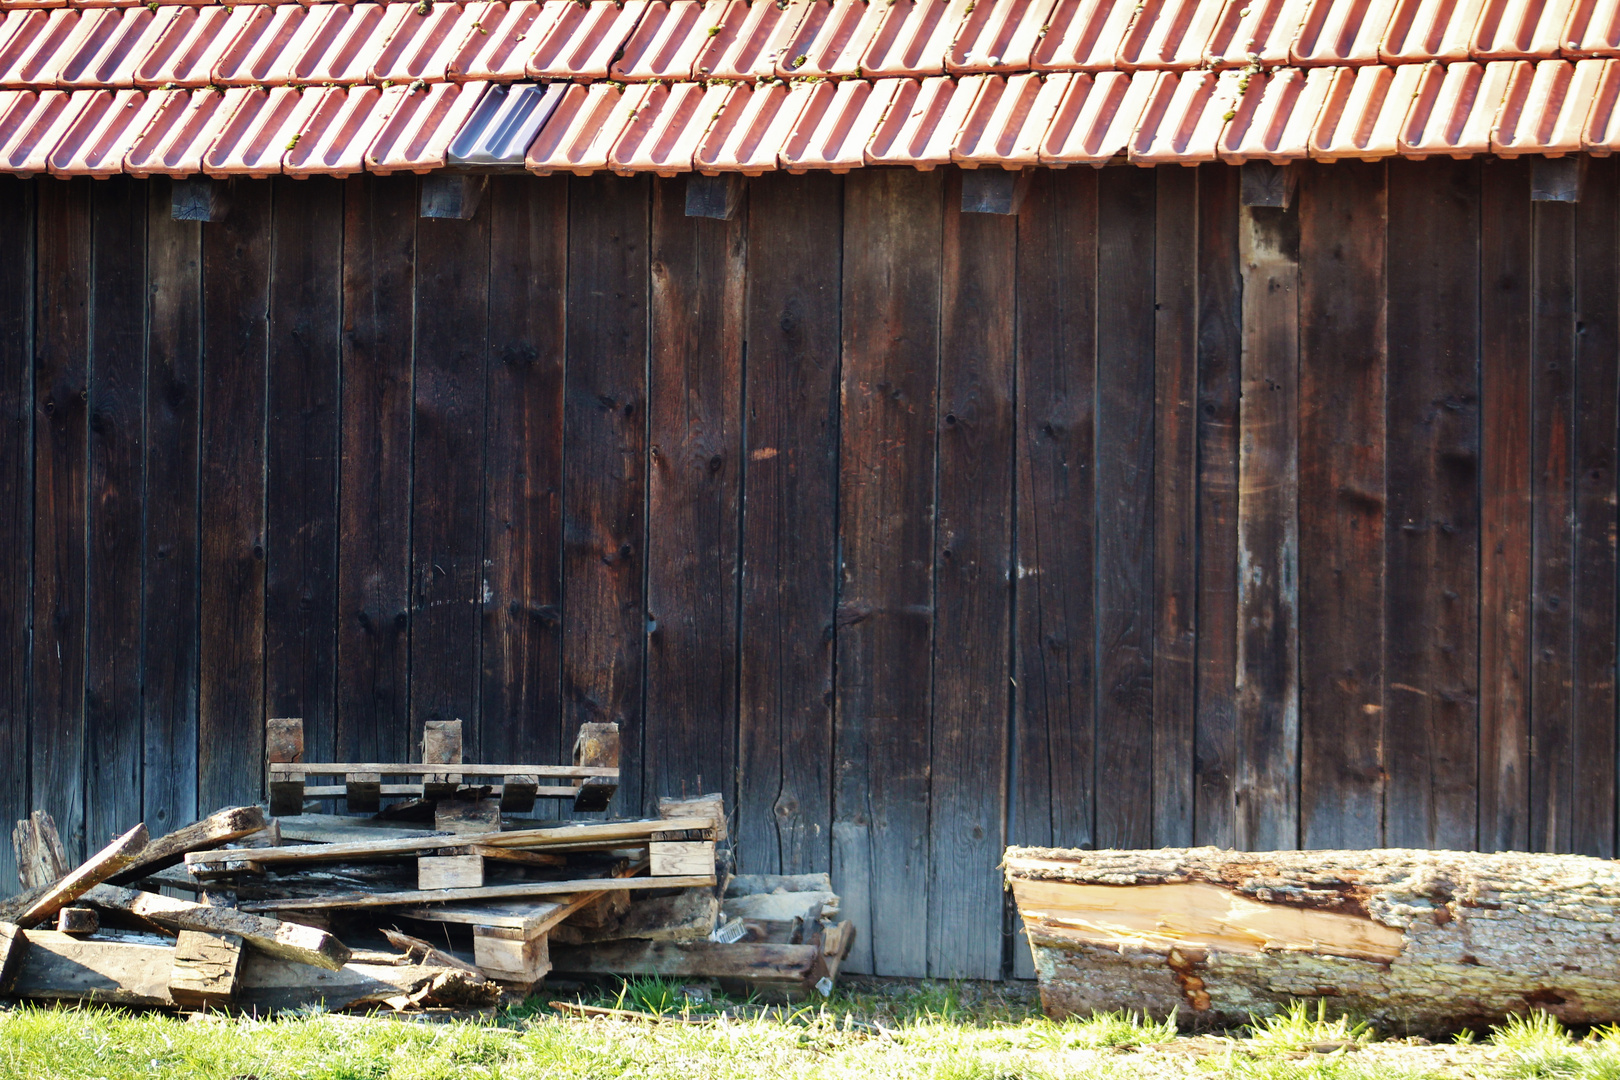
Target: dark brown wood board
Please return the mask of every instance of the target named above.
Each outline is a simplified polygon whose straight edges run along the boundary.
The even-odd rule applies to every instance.
[[[1194,827],[1194,766],[1197,628],[1197,379],[1199,170],[1155,169],[1154,312],[1154,378],[1152,539],[1153,609],[1152,726],[1152,843],[1157,846],[1190,845]]]
[[[1237,536],[1239,565],[1236,640],[1236,680],[1235,843],[1250,850],[1290,849],[1297,846],[1299,717],[1298,674],[1297,390],[1298,376],[1299,209],[1245,207],[1240,210],[1240,257],[1243,275],[1243,303]]]
[[[1616,590],[1617,470],[1617,372],[1620,368],[1620,240],[1620,197],[1614,160],[1605,158],[1590,160],[1575,223],[1575,381],[1573,453],[1575,548],[1574,552],[1572,750],[1574,769],[1570,851],[1606,858],[1615,856],[1616,770],[1616,670],[1617,594]]]
[[[335,741],[339,759],[401,761],[409,759],[411,561],[410,526],[417,179],[413,176],[377,176],[352,177],[344,182],[343,280],[341,358],[339,546],[337,574]]]
[[[491,228],[491,202],[483,200],[471,220],[421,218],[417,224],[415,369],[413,374],[412,563],[413,584],[411,632],[412,735],[427,721],[463,721],[463,754],[474,761],[479,757],[480,633],[484,583],[483,528]]]
[[[145,474],[141,636],[142,732],[141,818],[158,835],[196,818],[198,725],[199,464],[201,407],[201,223],[173,220],[171,182],[156,179],[146,186],[147,279],[144,470]]]
[[[933,550],[935,618],[929,781],[928,973],[935,978],[996,979],[1002,967],[1002,887],[995,871],[1005,847],[1005,791],[1008,734],[1013,502],[1013,387],[1017,270],[1017,219],[1011,216],[962,212],[960,173],[949,176],[945,186],[939,380],[936,431],[936,518]]]
[[[308,759],[318,761],[336,753],[335,716],[339,434],[339,398],[344,207],[342,182],[325,178],[276,181],[269,308],[266,451],[265,706],[268,717],[302,717]]]
[[[1574,515],[1573,480],[1575,365],[1575,205],[1563,203],[1535,203],[1532,216],[1531,311],[1531,605],[1530,648],[1531,704],[1530,843],[1532,850],[1567,851],[1573,841],[1575,786],[1573,695],[1574,657]]]
[[[562,673],[565,744],[584,722],[618,722],[625,753],[614,807],[631,814],[642,809],[642,720],[646,635],[645,600],[647,382],[650,184],[645,177],[624,179],[601,176],[570,180],[568,304],[594,313],[592,317],[570,319],[567,328],[564,425],[563,580],[566,626]]]
[[[141,688],[143,463],[145,370],[144,311],[147,301],[147,183],[119,175],[93,186],[91,205],[91,322],[86,383],[88,420],[85,739],[85,827],[87,844],[94,845],[142,819],[141,768],[144,751]]]
[[[1299,602],[1301,733],[1301,846],[1321,849],[1379,847],[1383,829],[1383,673],[1385,501],[1385,280],[1386,234],[1385,171],[1382,163],[1346,162],[1343,169],[1313,170],[1302,179],[1298,194],[1300,224],[1299,493]]]
[[[1240,371],[1242,342],[1242,278],[1239,257],[1239,168],[1224,164],[1199,167],[1197,395],[1197,690],[1194,741],[1194,843],[1230,847],[1236,843],[1236,654],[1238,575],[1237,509],[1238,493]]]
[[[30,734],[32,795],[30,809],[44,809],[56,820],[68,859],[78,861],[87,851],[84,810],[85,693],[88,338],[92,255],[91,180],[80,179],[37,187],[34,359],[34,472],[31,711]]]
[[[829,871],[832,800],[834,614],[837,598],[836,556],[838,483],[841,266],[841,231],[827,225],[842,218],[844,180],[819,172],[800,178],[772,174],[750,180],[746,207],[751,253],[746,315],[748,348],[743,392],[745,441],[739,642],[739,775],[735,805],[738,867],[746,873],[808,873]]]
[[[562,426],[567,272],[568,184],[565,178],[493,177],[486,195],[491,213],[491,248],[484,563],[488,590],[482,607],[482,751],[486,760],[562,763],[567,759],[560,724],[562,476],[564,451]]]
[[[35,307],[36,184],[10,177],[0,178],[0,234],[14,238],[0,249],[0,295],[10,302],[0,303],[0,552],[0,648],[0,726],[0,771],[13,781],[0,787],[0,821],[15,821],[27,817],[32,807],[29,781],[29,647],[30,605],[33,576],[33,367]],[[8,845],[0,844],[0,891],[15,892],[19,884],[15,855]]]
[[[1528,161],[1495,161],[1481,171],[1481,376],[1481,478],[1479,789],[1478,794],[1479,847],[1483,850],[1528,850],[1529,841],[1530,691],[1531,444],[1531,214]]]
[[[234,191],[230,213],[223,222],[203,225],[203,326],[202,397],[198,803],[204,810],[259,797],[263,787],[265,523],[264,519],[267,327],[271,255],[272,203],[269,184],[243,184]]]
[[[1478,386],[1479,264],[1479,164],[1447,161],[1425,170],[1421,163],[1397,162],[1389,164],[1389,233],[1401,242],[1390,249],[1388,322],[1386,587],[1389,598],[1385,636],[1385,841],[1388,845],[1472,849],[1477,837],[1471,808],[1477,775],[1478,522],[1479,428]]]
[[[1097,775],[1096,826],[1098,846],[1132,848],[1152,846],[1153,798],[1151,783],[1126,783],[1126,778],[1153,775],[1153,539],[1155,359],[1154,269],[1156,176],[1148,170],[1105,170],[1098,176],[1098,263],[1111,269],[1097,278],[1095,517],[1096,521],[1096,771]]]
[[[747,255],[747,215],[740,213],[729,220],[685,216],[685,179],[653,181],[650,262],[651,275],[647,483],[649,528],[647,540],[646,711],[644,719],[644,805],[660,797],[695,795],[717,787],[730,788],[736,773],[739,514],[743,470],[741,433]]]
[[[927,870],[930,663],[934,619],[935,427],[941,301],[943,180],[941,174],[862,169],[845,179],[840,491],[841,590],[837,622],[837,729],[832,874],[847,916],[864,929],[850,957],[850,970],[926,975],[927,959]]]

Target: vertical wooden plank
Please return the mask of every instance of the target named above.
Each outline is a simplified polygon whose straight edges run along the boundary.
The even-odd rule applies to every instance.
[[[471,220],[420,218],[417,237],[412,516],[413,617],[411,621],[412,745],[417,746],[424,722],[462,720],[465,756],[472,761],[480,757],[480,618],[484,585],[482,558],[491,202],[485,199]]]
[[[265,532],[264,516],[267,324],[271,244],[271,184],[255,181],[237,183],[227,219],[203,226],[203,337],[200,595],[198,802],[202,810],[260,798],[263,786],[263,679]]]
[[[1530,408],[1531,404],[1531,210],[1528,160],[1492,161],[1481,172],[1481,358],[1482,458],[1480,652],[1480,739],[1479,846],[1485,850],[1525,850],[1529,843],[1530,697],[1529,615],[1531,550]]]
[[[503,761],[566,761],[560,726],[561,586],[564,343],[567,255],[567,182],[566,178],[496,177],[490,181],[491,233],[487,485],[485,504],[485,574],[488,585],[483,604],[482,680],[483,753]]]
[[[413,336],[418,180],[413,176],[366,176],[345,180],[341,386],[341,444],[337,594],[336,747],[340,760],[367,761],[407,760],[410,743],[409,631],[411,602],[410,505],[412,452]]]
[[[58,825],[68,859],[76,862],[86,854],[84,764],[86,501],[87,367],[91,250],[91,180],[58,181],[53,179],[38,184],[35,358],[34,537],[31,745],[32,806],[50,813]]]
[[[912,977],[926,975],[927,850],[929,793],[930,670],[933,623],[934,468],[941,269],[942,174],[902,170],[858,170],[846,178],[840,516],[841,570],[837,672],[837,762],[832,872],[847,913],[870,931],[857,940],[850,959],[853,970]]]
[[[1386,569],[1387,595],[1385,694],[1386,843],[1392,846],[1472,849],[1476,838],[1479,461],[1478,390],[1479,264],[1479,164],[1468,162],[1392,162],[1388,167],[1388,234],[1400,240],[1390,248],[1388,266],[1387,482]]]
[[[1013,494],[1013,362],[1017,275],[1016,218],[960,212],[962,172],[952,169],[945,190],[937,440],[936,520],[933,557],[936,622],[934,638],[928,908],[928,972],[935,978],[999,978],[1002,964],[1002,887],[996,870],[1005,844],[1003,821],[1007,780]]]
[[[93,848],[141,821],[143,741],[141,688],[143,453],[147,184],[121,175],[93,186],[88,425],[88,510],[86,724],[86,840]]]
[[[1194,779],[1194,843],[1230,847],[1236,845],[1236,682],[1237,658],[1239,409],[1242,338],[1242,275],[1239,256],[1239,168],[1224,164],[1199,167],[1198,270],[1197,551],[1197,687]]]
[[[148,302],[146,344],[144,559],[141,662],[144,706],[143,819],[158,836],[196,819],[198,730],[198,489],[201,357],[201,224],[172,219],[170,183],[156,180],[147,185],[146,209]]]
[[[649,403],[647,590],[647,672],[644,750],[646,799],[723,789],[731,806],[736,773],[737,693],[738,512],[741,493],[741,413],[747,216],[741,212],[729,221],[685,216],[685,179],[654,181],[651,240],[651,345]]]
[[[1346,163],[1344,168],[1307,168],[1300,182],[1299,533],[1299,600],[1301,735],[1301,845],[1307,848],[1366,848],[1381,844],[1383,800],[1381,747],[1383,730],[1385,283],[1386,191],[1383,163]]]
[[[837,600],[838,406],[843,178],[824,173],[802,175],[770,174],[750,180],[747,208],[752,249],[767,253],[749,266],[745,395],[746,459],[743,492],[737,848],[740,868],[746,873],[803,873],[829,870],[832,806],[834,614]],[[794,258],[770,257],[788,250]]]
[[[1531,740],[1530,846],[1535,850],[1567,852],[1573,844],[1575,780],[1573,713],[1574,637],[1574,520],[1573,480],[1575,367],[1574,282],[1575,208],[1570,203],[1535,203],[1532,213],[1531,442],[1532,491]]]
[[[570,180],[568,302],[565,390],[564,535],[563,589],[565,612],[562,674],[565,742],[586,722],[619,722],[624,756],[615,807],[624,814],[642,810],[642,709],[646,632],[645,603],[646,404],[650,185],[645,176],[626,179],[598,176]]]
[[[1199,172],[1192,169],[1154,169],[1156,179],[1154,441],[1153,464],[1153,604],[1154,618],[1152,706],[1152,844],[1159,846],[1191,845],[1194,826],[1194,752],[1196,707],[1197,597],[1197,380]]]
[[[1615,855],[1616,591],[1616,441],[1620,434],[1620,414],[1617,410],[1617,368],[1620,364],[1620,258],[1617,254],[1617,223],[1620,219],[1616,163],[1608,158],[1591,160],[1582,200],[1576,207],[1575,408],[1574,460],[1575,574],[1574,608],[1575,634],[1572,749],[1575,766],[1571,849],[1579,853],[1608,858]]]
[[[266,706],[270,716],[303,718],[307,753],[312,761],[335,755],[337,501],[342,273],[343,185],[325,177],[306,181],[285,179],[274,181],[275,212],[269,311],[265,620]]]
[[[0,353],[0,699],[0,773],[12,779],[0,787],[0,821],[17,821],[30,813],[29,756],[29,638],[33,551],[33,390],[35,255],[36,232],[35,202],[40,181],[0,177],[0,234],[13,239],[0,248]],[[20,887],[14,852],[0,844],[0,889],[10,894]]]
[[[1096,752],[1097,783],[1111,792],[1096,802],[1098,846],[1133,848],[1152,846],[1153,642],[1154,334],[1155,171],[1114,168],[1098,175],[1098,223],[1096,467],[1097,683]]]
[[[1297,528],[1299,211],[1244,206],[1241,211],[1240,252],[1243,269],[1243,342],[1239,428],[1238,555],[1239,560],[1236,677],[1236,775],[1235,840],[1238,847],[1254,850],[1293,849],[1298,841],[1298,543]]]

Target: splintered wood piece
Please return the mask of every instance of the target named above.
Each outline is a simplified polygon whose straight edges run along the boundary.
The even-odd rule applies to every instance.
[[[689,798],[659,798],[659,817],[665,819],[679,818],[710,817],[714,822],[713,838],[721,842],[728,837],[723,798],[721,794],[715,793]]]
[[[28,942],[25,932],[15,924],[0,922],[0,994],[10,994],[22,958],[28,947]]]
[[[274,718],[266,721],[266,748],[267,762],[271,764],[301,763],[304,753],[304,735],[302,718]],[[268,778],[270,813],[276,816],[297,816],[303,812],[305,775],[301,773],[283,773],[272,770]]]
[[[73,934],[92,934],[98,931],[100,927],[98,915],[94,908],[72,906],[63,908],[58,912],[57,927],[58,932]]]
[[[268,828],[270,823],[262,806],[250,805],[223,809],[203,819],[150,841],[129,866],[108,879],[112,884],[125,884],[183,861],[186,853],[217,848],[259,833]]]
[[[216,935],[193,931],[182,931],[176,941],[168,988],[171,997],[178,1006],[195,1009],[226,1005],[235,997],[243,958],[243,940],[232,935]]]
[[[486,976],[504,982],[530,985],[545,977],[551,968],[547,934],[543,932],[525,937],[498,928],[475,926],[473,930],[474,955],[475,963]]]
[[[484,860],[478,854],[443,856],[420,856],[417,861],[419,890],[463,889],[483,887],[484,882]]]
[[[105,911],[116,911],[170,931],[191,931],[239,937],[257,949],[282,959],[331,970],[340,969],[350,958],[351,952],[343,943],[323,929],[251,914],[236,909],[192,902],[156,893],[144,892],[102,884],[86,893],[84,900]]]
[[[426,963],[453,968],[471,973],[483,974],[477,967],[437,948],[428,942],[389,928],[383,928],[381,932],[390,945],[404,953],[412,961],[418,963]]]
[[[539,774],[520,774],[518,775],[505,775],[501,787],[501,810],[510,813],[528,813],[532,811],[539,791]]]
[[[53,918],[60,909],[70,904],[96,885],[106,880],[131,864],[146,845],[149,838],[144,824],[138,824],[97,853],[71,873],[46,888],[27,894],[0,907],[0,919],[7,919],[13,914],[11,907],[20,906],[22,910],[11,920],[27,930]]]
[[[716,847],[714,841],[654,841],[649,844],[650,872],[654,877],[675,876],[713,875],[715,871],[715,855]]]
[[[44,887],[66,875],[70,869],[54,820],[46,811],[35,810],[25,819],[17,822],[13,832],[13,844],[20,881],[25,890]]]
[[[714,886],[714,875],[699,876],[622,879],[589,879],[569,881],[512,883],[473,889],[335,893],[321,896],[257,901],[243,904],[241,910],[256,912],[283,911],[307,911],[328,908],[358,908],[378,906],[402,906],[487,899],[555,896],[622,889],[658,889]]]
[[[345,796],[347,809],[352,813],[373,812],[379,810],[382,791],[382,773],[366,771],[345,774]]]
[[[577,766],[590,766],[618,769],[620,764],[620,732],[617,724],[588,722],[581,725],[573,751],[573,763]],[[582,780],[573,805],[576,812],[600,812],[607,809],[617,789],[617,776],[613,778],[591,777]]]
[[[457,765],[463,762],[462,737],[462,722],[458,720],[424,722],[421,763],[429,765]],[[461,773],[425,773],[423,781],[423,797],[430,799],[452,798],[461,782]]]
[[[484,799],[442,799],[435,807],[435,827],[437,831],[461,835],[481,835],[500,831],[501,807],[499,799],[488,798]]]

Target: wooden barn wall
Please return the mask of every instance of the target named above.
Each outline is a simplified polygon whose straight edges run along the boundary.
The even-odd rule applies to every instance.
[[[1002,845],[1525,848],[1616,854],[1616,373],[1620,337],[1620,172],[1593,160],[1580,204],[1532,203],[1525,162],[1345,163],[1304,168],[1293,210],[1242,209],[1234,168],[1037,172],[1018,217],[962,215],[956,169],[756,178],[735,221],[686,218],[683,180],[496,177],[471,222],[418,219],[415,177],[236,183],[222,224],[171,221],[167,181],[0,180],[0,821],[47,808],[75,854],[138,818],[158,832],[217,805],[261,796],[264,718],[304,716],[312,756],[362,761],[411,755],[424,719],[463,718],[471,755],[557,761],[582,720],[622,723],[628,759],[618,812],[639,813],[667,794],[726,791],[745,871],[830,871],[860,932],[853,967],[888,974],[981,977],[1028,971],[994,872]]]

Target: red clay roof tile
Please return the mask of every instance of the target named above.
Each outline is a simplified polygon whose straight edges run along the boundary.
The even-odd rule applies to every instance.
[[[1157,80],[1129,147],[1129,160],[1137,164],[1196,163],[1216,160],[1218,141],[1226,124],[1235,114],[1242,76],[1240,72],[1189,71],[1184,73],[1164,72],[1153,74]]]
[[[1187,69],[1203,64],[1211,38],[1226,5],[1205,0],[1143,0],[1124,36],[1116,58],[1117,65],[1121,70],[1154,69]]]
[[[1048,76],[1041,92],[1053,111],[1047,130],[1035,135],[1039,162],[1052,166],[1087,165],[1100,166],[1125,153],[1141,116],[1161,76],[1156,72],[1126,73],[1112,71],[1095,74],[1067,73]],[[1036,115],[1044,110],[1037,106]]]
[[[1306,13],[1307,0],[1227,0],[1211,34],[1206,54],[1216,67],[1223,68],[1257,63],[1266,67],[1285,65],[1290,62],[1291,49]]]
[[[718,31],[705,43],[694,64],[693,72],[696,77],[750,80],[774,75],[781,52],[811,5],[807,0],[780,2],[776,0],[730,0],[718,22]]]
[[[149,50],[137,59],[131,73],[134,84],[143,88],[208,86],[214,76],[214,69],[233,40],[254,17],[259,7],[243,4],[230,9],[223,6],[159,8],[154,25],[157,31]]]
[[[568,0],[547,0],[546,8],[556,14],[549,22],[543,14],[540,21],[545,24],[526,66],[527,77],[538,79],[605,79],[619,49],[630,36],[648,5],[648,0],[625,0],[621,5],[609,0],[591,0],[587,5]]]
[[[1032,65],[1038,71],[1100,71],[1114,69],[1118,52],[1134,13],[1130,0],[1057,0],[1035,50]]]
[[[629,110],[619,110],[618,106],[629,95],[633,104],[647,90],[645,86],[632,87],[629,94],[612,84],[600,83],[595,85],[570,87],[530,148],[525,161],[526,168],[542,175],[557,171],[570,171],[586,174],[606,167],[607,155],[630,119]]]
[[[1493,65],[1494,71],[1473,62],[1460,62],[1443,67],[1437,63],[1425,65],[1417,79],[1417,86],[1399,132],[1400,154],[1413,158],[1440,155],[1463,157],[1489,152],[1492,127],[1507,85],[1508,65]]]
[[[1241,97],[1220,139],[1217,152],[1222,160],[1233,164],[1260,159],[1279,164],[1308,157],[1311,135],[1337,69],[1312,68],[1308,69],[1281,69],[1269,74],[1256,74],[1249,78],[1246,86],[1240,85]],[[1224,73],[1222,79],[1232,77],[1236,73]]]
[[[653,172],[666,177],[691,170],[693,155],[725,92],[725,87],[705,88],[696,83],[686,82],[672,86],[658,85],[646,87],[632,117],[608,153],[607,166],[620,173]]]
[[[395,26],[386,43],[370,67],[369,79],[373,82],[445,81],[448,65],[456,56],[483,9],[481,4],[465,6],[438,0],[425,13],[420,5],[407,5],[406,15]]]
[[[561,9],[533,0],[516,0],[511,3],[496,2],[468,4],[468,10],[475,13],[464,38],[446,65],[446,77],[457,81],[473,79],[514,81],[526,78],[525,66],[547,29],[555,20]]]
[[[979,3],[969,0],[954,39],[945,57],[946,70],[955,74],[1027,70],[1030,66],[1035,49],[1040,42],[1056,0],[995,0]]]
[[[1032,145],[1019,154],[1018,143],[1037,104],[1042,88],[1041,77],[1033,72],[1007,77],[992,75],[972,76],[961,81],[957,94],[968,93],[970,81],[977,81],[970,106],[952,144],[952,160],[965,167],[996,165],[1020,166],[1037,164],[1038,149]],[[1049,122],[1051,110],[1047,108],[1044,113]]]
[[[692,79],[698,56],[712,37],[718,34],[719,21],[726,8],[722,0],[706,3],[701,0],[652,0],[633,32],[623,46],[622,56],[610,66],[611,78],[633,81],[652,79]]]
[[[195,90],[156,90],[150,96],[160,100],[151,120],[126,155],[125,170],[138,178],[153,175],[188,176],[201,172],[201,160],[229,116],[225,94],[211,88]]]
[[[1375,64],[1379,59],[1379,49],[1390,23],[1396,0],[1310,0],[1290,54],[1291,62],[1302,66]]]
[[[1620,56],[1620,0],[1577,0],[1572,6],[1563,32],[1561,54],[1566,57],[1605,57]]]
[[[707,175],[733,171],[753,176],[778,169],[778,152],[791,133],[808,100],[818,83],[800,82],[789,84],[780,81],[762,82],[753,85],[741,84],[730,87],[694,156],[694,167]]]
[[[867,164],[909,165],[925,171],[950,162],[952,147],[972,105],[972,88],[959,94],[960,84],[948,77],[938,76],[919,81],[906,80],[868,146],[866,156]]]
[[[805,10],[802,18],[777,51],[776,74],[781,77],[830,76],[852,77],[858,75],[862,59],[884,15],[884,3],[868,3],[864,0],[832,0],[831,4],[817,0],[803,0]]]
[[[936,75],[945,73],[945,59],[974,0],[879,0],[871,6],[881,9],[882,16],[860,61],[861,74],[876,78]]]
[[[1470,46],[1470,56],[1477,60],[1533,59],[1555,56],[1564,43],[1564,28],[1573,0],[1485,0]]]
[[[1379,46],[1379,59],[1386,64],[1419,63],[1432,60],[1459,61],[1468,59],[1470,43],[1485,0],[1397,0],[1389,25]]]
[[[146,93],[133,89],[96,91],[50,158],[50,172],[59,175],[86,175],[104,178],[123,172],[125,155],[148,123],[158,103],[150,100]]]
[[[905,80],[885,79],[876,81],[850,80],[815,84],[789,136],[778,155],[779,165],[791,172],[825,169],[839,174],[864,165],[866,147],[898,95]]]
[[[133,85],[133,69],[152,44],[146,35],[155,20],[154,12],[146,7],[116,9],[111,8],[85,13],[73,40],[66,50],[66,57],[57,75],[58,86],[70,89],[127,86]]]
[[[0,87],[42,90],[55,87],[58,72],[66,57],[66,50],[75,39],[75,32],[82,17],[80,11],[63,9],[51,11],[14,11],[7,13],[4,26],[0,28]]]
[[[1506,92],[1491,135],[1491,150],[1508,158],[1529,152],[1556,158],[1580,150],[1583,131],[1605,65],[1603,60],[1587,59],[1574,62],[1559,60],[1503,62],[1511,63]]]
[[[358,85],[350,88],[334,87],[305,92],[320,95],[296,142],[287,149],[282,165],[284,174],[300,178],[315,175],[345,176],[360,172],[365,166],[365,155],[390,117],[383,99],[384,91],[373,85]]]
[[[267,90],[258,88],[234,88],[227,91],[227,118],[214,142],[202,156],[202,171],[211,176],[246,175],[252,177],[263,177],[280,173],[283,155],[296,140],[322,95],[318,92],[301,92],[291,87],[279,86]]]
[[[1605,60],[1592,105],[1582,132],[1582,149],[1596,156],[1608,156],[1620,147],[1620,110],[1615,109],[1620,100],[1620,60]],[[0,139],[4,138],[3,120],[0,120]]]
[[[81,113],[89,104],[96,91],[76,91],[48,90],[38,94],[27,114],[17,122],[12,138],[0,149],[0,172],[30,175],[47,172],[50,156]]]
[[[1400,127],[1416,89],[1417,79],[1422,69],[1414,64],[1394,69],[1380,64],[1353,68],[1335,68],[1310,139],[1310,157],[1320,160],[1358,159],[1371,160],[1393,156],[1397,153]]]
[[[387,111],[387,119],[365,155],[367,170],[384,174],[397,171],[426,172],[446,165],[450,143],[475,108],[487,85],[483,82],[431,84],[424,88],[413,86],[395,86],[386,88],[375,109]]]

